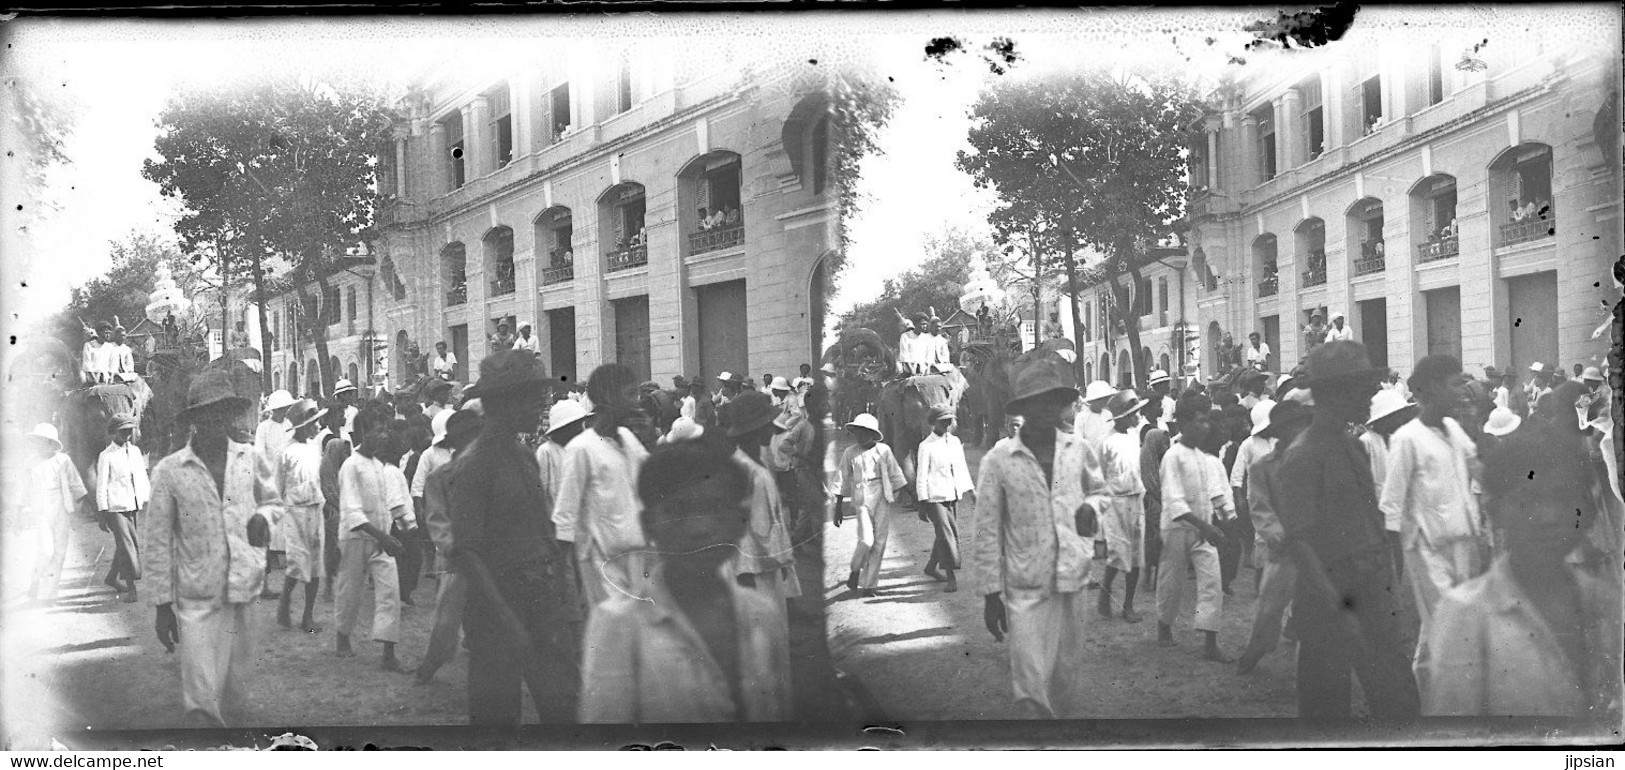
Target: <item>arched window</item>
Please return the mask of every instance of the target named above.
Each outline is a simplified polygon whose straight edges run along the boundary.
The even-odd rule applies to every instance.
[[[461,242],[453,242],[444,247],[441,253],[441,280],[446,289],[445,300],[448,307],[467,303],[466,250]]]
[[[328,366],[327,376],[335,379],[344,377],[338,356],[330,356]],[[354,384],[354,379],[352,378],[350,383]]]
[[[1383,201],[1373,197],[1367,197],[1355,202],[1346,213],[1346,235],[1347,250],[1352,262],[1352,275],[1356,277],[1378,273],[1385,270],[1387,249],[1384,232],[1385,221]]]
[[[1140,372],[1144,375],[1140,382],[1144,382],[1149,379],[1149,371],[1152,366],[1154,361],[1151,350],[1147,347],[1142,347],[1140,362]]]
[[[306,366],[306,395],[310,397],[318,397],[323,394],[321,383],[321,374],[316,359],[310,359]]]
[[[1325,249],[1325,229],[1323,220],[1317,217],[1312,217],[1303,221],[1295,228],[1296,254],[1300,263],[1304,266],[1302,277],[1302,286],[1309,287],[1323,285],[1327,282],[1327,275]]]
[[[1489,206],[1494,229],[1493,247],[1499,248],[1551,237],[1557,232],[1552,190],[1552,154],[1549,145],[1528,143],[1504,151],[1490,166]]]
[[[1418,262],[1427,262],[1459,256],[1459,239],[1456,221],[1457,197],[1457,186],[1455,177],[1444,174],[1437,174],[1419,181],[1410,192],[1410,218]]]
[[[346,371],[348,380],[359,389],[365,390],[359,377],[358,367],[356,362],[352,361],[348,366]]]
[[[273,389],[282,389],[282,375],[280,371],[273,371]]]
[[[291,394],[296,397],[300,397],[300,385],[298,375],[298,368],[297,363],[290,363],[287,370],[286,385]]]
[[[823,193],[828,180],[830,131],[829,113],[831,109],[828,98],[822,93],[814,93],[803,97],[789,113],[781,133],[782,145],[790,161],[792,170],[815,195]]]
[[[1163,353],[1160,358],[1160,364],[1159,368],[1164,372],[1172,374],[1170,357],[1168,353]]]
[[[686,254],[690,256],[743,246],[744,233],[741,190],[740,155],[722,150],[708,153],[687,164],[678,174],[679,208],[678,221],[685,236]]]
[[[540,213],[533,222],[538,261],[545,265],[542,269],[541,285],[550,285],[573,280],[573,225],[571,209],[561,206],[555,206]]]
[[[492,296],[514,294],[516,285],[513,252],[513,230],[506,226],[499,226],[489,230],[482,240],[484,264]]]
[[[1257,277],[1258,297],[1276,296],[1279,288],[1277,240],[1272,233],[1265,233],[1256,238],[1252,245],[1254,273]]]
[[[610,188],[599,198],[599,237],[607,263],[607,273],[644,266],[648,264],[648,248],[645,224],[646,204],[644,186],[635,182],[624,182]]]
[[[1109,382],[1111,378],[1110,375],[1110,369],[1111,361],[1109,353],[1103,352],[1100,357],[1096,379]]]
[[[1132,362],[1129,350],[1125,349],[1119,352],[1118,361],[1118,367],[1117,376],[1119,388],[1128,388],[1132,387],[1133,379]]]

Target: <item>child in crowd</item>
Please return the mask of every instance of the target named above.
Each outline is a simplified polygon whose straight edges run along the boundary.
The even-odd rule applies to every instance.
[[[1199,394],[1185,393],[1177,403],[1175,417],[1180,426],[1180,440],[1167,451],[1161,469],[1163,551],[1157,593],[1159,615],[1158,640],[1162,646],[1174,646],[1172,627],[1181,609],[1187,564],[1195,566],[1197,578],[1197,603],[1194,627],[1204,633],[1203,658],[1216,662],[1230,663],[1216,645],[1223,605],[1223,597],[1217,547],[1226,539],[1214,521],[1233,512],[1228,483],[1219,460],[1200,449],[1213,430],[1211,400]]]

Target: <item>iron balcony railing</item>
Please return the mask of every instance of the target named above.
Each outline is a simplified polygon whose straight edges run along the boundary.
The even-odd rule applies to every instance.
[[[456,282],[452,286],[446,293],[446,305],[459,305],[467,303],[467,289],[466,282]]]
[[[1385,258],[1381,256],[1376,256],[1357,260],[1354,263],[1354,274],[1356,277],[1368,275],[1385,271]]]
[[[1501,237],[1503,246],[1508,246],[1520,243],[1528,242],[1556,235],[1555,218],[1548,212],[1540,217],[1509,224],[1501,225]]]
[[[1327,272],[1324,266],[1308,268],[1302,274],[1303,285],[1306,287],[1322,285],[1327,282]]]
[[[1277,295],[1279,279],[1277,274],[1270,274],[1258,282],[1258,296],[1263,297]]]
[[[609,266],[607,272],[615,272],[648,265],[648,253],[647,246],[637,246],[623,250],[610,252],[607,256]]]
[[[1420,262],[1430,262],[1459,256],[1459,237],[1451,236],[1426,243],[1420,244],[1418,248]]]
[[[542,273],[542,285],[550,285],[572,281],[573,279],[573,264],[564,264],[544,269]]]
[[[514,293],[515,289],[515,270],[512,262],[499,262],[496,266],[496,276],[491,282],[491,295],[502,295]]]
[[[742,223],[713,229],[696,232],[689,235],[689,255],[696,255],[736,247],[743,243],[743,233],[744,229]]]

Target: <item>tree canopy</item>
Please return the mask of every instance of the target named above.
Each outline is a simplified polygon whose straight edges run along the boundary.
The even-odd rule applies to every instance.
[[[112,321],[115,315],[124,326],[133,328],[144,317],[159,265],[168,266],[177,285],[195,303],[192,315],[200,317],[218,307],[216,291],[206,291],[210,286],[198,266],[181,254],[175,243],[150,233],[132,232],[123,239],[109,243],[111,265],[107,273],[73,289],[67,312],[93,326],[100,321]]]
[[[939,317],[945,320],[959,308],[959,299],[969,278],[969,264],[973,257],[981,256],[986,260],[990,275],[1010,294],[1006,305],[1019,304],[1030,295],[1032,284],[1030,271],[1024,272],[1020,266],[1021,256],[1008,254],[997,248],[987,236],[956,228],[926,236],[922,247],[928,256],[920,265],[886,281],[881,295],[873,301],[857,304],[840,318],[844,326],[869,328],[893,345],[901,331],[897,313],[907,317],[935,309]],[[997,321],[1011,315],[1010,308],[990,308]]]
[[[999,194],[1002,203],[989,220],[1001,239],[1031,236],[1035,248],[1057,257],[1069,272],[1069,292],[1106,281],[1112,285],[1114,319],[1124,323],[1138,378],[1145,367],[1139,359],[1138,317],[1126,312],[1140,267],[1150,258],[1151,247],[1178,226],[1188,191],[1187,150],[1192,125],[1202,112],[1192,88],[1172,77],[1096,70],[1003,77],[980,95],[972,110],[971,152],[961,152],[956,165]],[[1105,256],[1095,264],[1079,264],[1080,247],[1089,247]],[[1124,283],[1117,280],[1126,274],[1135,280]]]

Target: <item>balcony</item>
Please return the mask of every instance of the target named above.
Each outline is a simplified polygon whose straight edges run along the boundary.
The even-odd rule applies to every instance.
[[[511,294],[515,292],[515,271],[513,261],[498,262],[495,267],[496,276],[490,283],[492,296]]]
[[[1359,259],[1353,263],[1355,277],[1359,277],[1382,272],[1385,270],[1385,257],[1379,256]]]
[[[467,286],[465,280],[458,280],[453,282],[452,286],[446,293],[446,306],[461,305],[467,303]]]
[[[1302,285],[1306,287],[1324,285],[1327,281],[1327,270],[1326,257],[1323,249],[1310,249],[1304,261],[1309,266],[1302,274]]]
[[[1459,253],[1459,236],[1450,236],[1418,245],[1419,262],[1424,263],[1457,257]]]
[[[740,246],[743,242],[743,233],[744,229],[742,224],[735,224],[696,232],[689,235],[689,255],[696,255]]]
[[[1556,230],[1555,217],[1548,213],[1538,218],[1533,218],[1500,226],[1502,247],[1528,242],[1555,235]]]
[[[1275,296],[1278,292],[1278,285],[1279,279],[1278,275],[1272,272],[1264,278],[1258,282],[1258,297]]]
[[[573,264],[560,264],[543,269],[541,283],[545,286],[568,282],[573,280]]]
[[[648,265],[648,252],[646,244],[622,250],[609,252],[607,256],[608,264],[608,272],[616,272]]]

